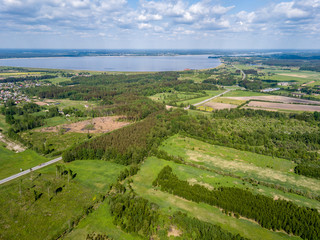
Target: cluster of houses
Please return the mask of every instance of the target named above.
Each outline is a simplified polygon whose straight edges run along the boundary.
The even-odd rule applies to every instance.
[[[2,82],[2,84],[0,80],[0,104],[3,103],[7,102],[9,100],[13,100],[17,104],[21,102],[30,102],[30,101],[29,97],[23,94],[22,95],[21,89],[25,88],[36,87],[47,85],[48,85],[48,83],[36,82],[32,81],[16,82],[18,83],[8,82]]]

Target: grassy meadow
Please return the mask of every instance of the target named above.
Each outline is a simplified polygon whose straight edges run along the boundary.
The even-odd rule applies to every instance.
[[[79,221],[82,217],[91,212],[92,206],[99,207],[102,195],[105,195],[111,183],[115,182],[118,176],[119,172],[126,167],[109,162],[101,161],[88,160],[86,161],[77,161],[67,164],[58,164],[67,170],[72,169],[74,178],[63,175],[57,174],[56,164],[45,168],[2,185],[0,188],[0,203],[2,207],[0,211],[0,223],[3,227],[0,231],[0,239],[56,239],[64,231],[68,231],[72,229],[74,223]]]
[[[202,177],[200,184],[205,184],[205,186],[212,186],[204,181],[203,179],[205,175],[209,179],[214,179],[211,181],[220,181],[219,187],[222,183],[221,180],[215,180],[216,175],[210,172],[202,170],[189,166],[178,164],[172,162],[150,157],[145,162],[136,176],[133,177],[133,187],[136,192],[143,197],[159,205],[162,211],[168,214],[171,214],[176,211],[180,211],[188,213],[188,215],[220,226],[224,229],[236,234],[239,234],[250,239],[261,239],[261,235],[265,239],[301,239],[296,237],[291,237],[286,234],[277,232],[273,232],[263,228],[254,222],[243,218],[237,219],[222,213],[221,209],[202,203],[196,203],[167,193],[154,188],[152,184],[156,177],[163,167],[168,165],[172,167],[175,174],[180,178],[191,182],[196,183],[194,179]],[[234,185],[234,183],[229,183],[230,179],[226,179],[224,182],[230,185]]]
[[[49,161],[50,159],[44,157],[31,150],[25,150],[24,152],[16,153],[3,147],[0,144],[0,179],[2,179],[18,173],[20,172],[20,168],[25,170],[45,162]]]
[[[161,149],[166,151],[170,154],[176,156],[180,156],[187,162],[228,174],[232,174],[244,178],[249,178],[260,181],[281,186],[288,189],[291,189],[308,193],[320,194],[320,181],[292,173],[295,166],[293,162],[287,160],[238,150],[206,143],[193,139],[179,136],[175,136],[168,139],[161,147]],[[320,204],[315,201],[314,207],[320,208]]]

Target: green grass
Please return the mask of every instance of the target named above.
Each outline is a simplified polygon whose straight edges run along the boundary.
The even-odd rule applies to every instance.
[[[44,142],[46,144],[45,146],[51,150],[52,150],[52,153],[60,152],[73,145],[73,144],[77,144],[88,139],[86,133],[71,133],[73,132],[63,134],[52,132],[43,132],[29,131],[22,134],[23,139],[27,140],[28,141],[32,144],[34,148],[37,148],[41,150],[44,146]]]
[[[10,125],[5,122],[5,116],[4,115],[0,114],[0,129],[2,129],[4,131],[8,131],[8,130],[10,127]]]
[[[104,194],[108,191],[111,183],[115,182],[120,172],[125,169],[125,166],[117,164],[110,162],[99,160],[81,160],[75,161],[70,163],[64,164],[69,168],[76,172],[77,176],[76,181],[86,188],[92,189],[96,192],[100,192]]]
[[[236,105],[240,105],[246,102],[245,100],[240,100],[230,99],[223,97],[218,97],[220,98],[216,98],[211,101],[212,102],[222,103]]]
[[[67,169],[71,169],[77,174],[75,178],[69,182],[67,177],[57,177],[55,164],[18,179],[2,185],[0,189],[0,223],[2,227],[0,231],[0,239],[55,239],[72,226],[72,222],[84,215],[85,209],[93,204],[100,205],[96,202],[100,199],[100,194],[105,194],[111,183],[117,180],[118,173],[126,167],[109,162],[88,160],[89,161],[77,161],[63,165]],[[34,190],[43,194],[36,202],[34,196]],[[62,187],[62,192],[55,194],[54,192],[58,187]],[[21,197],[19,191],[21,185]],[[100,216],[103,217],[103,211]]]
[[[129,234],[122,231],[119,227],[115,226],[112,222],[112,217],[110,213],[110,208],[109,204],[105,201],[91,214],[79,223],[79,225],[63,239],[86,239],[87,234],[95,233],[104,234],[114,239],[121,240],[127,240],[142,239],[138,236]]]
[[[152,187],[152,183],[153,181],[164,166],[169,165],[173,168],[175,173],[180,177],[184,179],[188,178],[191,176],[195,177],[200,176],[197,174],[204,174],[204,171],[188,166],[181,165],[152,157],[147,159],[136,176],[133,177],[133,188],[138,194],[152,202],[158,204],[163,211],[168,214],[171,214],[175,211],[179,210],[187,213],[191,216],[197,217],[201,220],[216,224],[229,231],[253,239],[298,239],[300,238],[291,237],[282,233],[276,233],[260,227],[259,225],[250,221],[243,219],[238,219],[225,215],[217,208],[202,203],[198,204],[170,194],[161,191]],[[206,173],[209,177],[211,173],[208,172]],[[212,174],[211,178],[215,178]]]
[[[271,157],[220,146],[208,144],[194,139],[175,136],[168,139],[160,148],[172,155],[180,156],[188,162],[207,167],[207,168],[220,171],[220,172],[229,173],[245,178],[251,178],[260,181],[279,185],[283,187],[311,193],[320,194],[320,181],[299,175],[293,173],[294,163],[285,159],[273,158]]]
[[[12,175],[20,172],[20,168],[24,169],[25,170],[40,164],[41,163],[49,161],[50,160],[42,156],[31,150],[27,150],[23,152],[19,153],[15,153],[1,146],[0,147],[0,179],[2,179],[8,177]]]
[[[70,78],[62,77],[58,77],[58,78],[47,79],[45,80],[51,82],[51,83],[56,85],[62,82],[71,81],[71,80]]]
[[[152,100],[163,103],[168,104],[177,103],[175,102],[183,101],[187,99],[191,99],[196,98],[204,94],[199,93],[192,93],[172,91],[173,92],[159,93],[154,95],[150,97]]]
[[[181,104],[181,103],[189,105],[195,104],[197,103],[205,100],[212,97],[224,92],[226,90],[218,90],[216,91],[206,91],[206,92],[208,96],[199,98],[197,98],[189,100],[181,101],[177,102],[177,104]]]
[[[72,123],[85,120],[90,119],[89,117],[72,117],[56,116],[58,117],[54,117],[46,119],[45,120],[45,126],[43,127],[50,127],[57,126],[59,125]]]

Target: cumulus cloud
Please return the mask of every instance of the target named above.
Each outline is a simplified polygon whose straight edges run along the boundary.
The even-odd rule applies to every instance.
[[[242,33],[247,32],[277,34],[305,33],[320,34],[320,0],[310,0],[274,1],[269,4],[250,11],[244,8],[240,4],[234,5],[227,4],[227,1],[204,0],[189,1],[185,0],[139,0],[134,8],[126,0],[0,0],[0,31],[31,32],[60,32],[65,34],[78,32],[82,36],[91,36],[107,37],[111,34],[116,35],[124,31],[129,34],[149,33],[169,37],[179,35],[190,35],[207,36],[216,32],[226,34]]]

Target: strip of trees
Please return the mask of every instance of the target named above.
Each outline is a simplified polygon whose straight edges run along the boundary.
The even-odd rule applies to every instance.
[[[186,181],[181,180],[174,174],[169,166],[165,166],[161,171],[156,179],[153,183],[154,186],[158,186],[161,190],[184,198],[198,203],[201,202],[224,209],[226,213],[232,212],[236,217],[240,215],[247,218],[252,219],[259,223],[263,227],[271,230],[283,230],[289,234],[293,234],[301,237],[305,239],[317,239],[320,235],[320,215],[317,210],[304,207],[300,207],[288,201],[282,200],[273,200],[272,198],[261,195],[255,195],[247,190],[231,187],[222,187],[217,189],[211,190],[197,184],[191,185]]]

